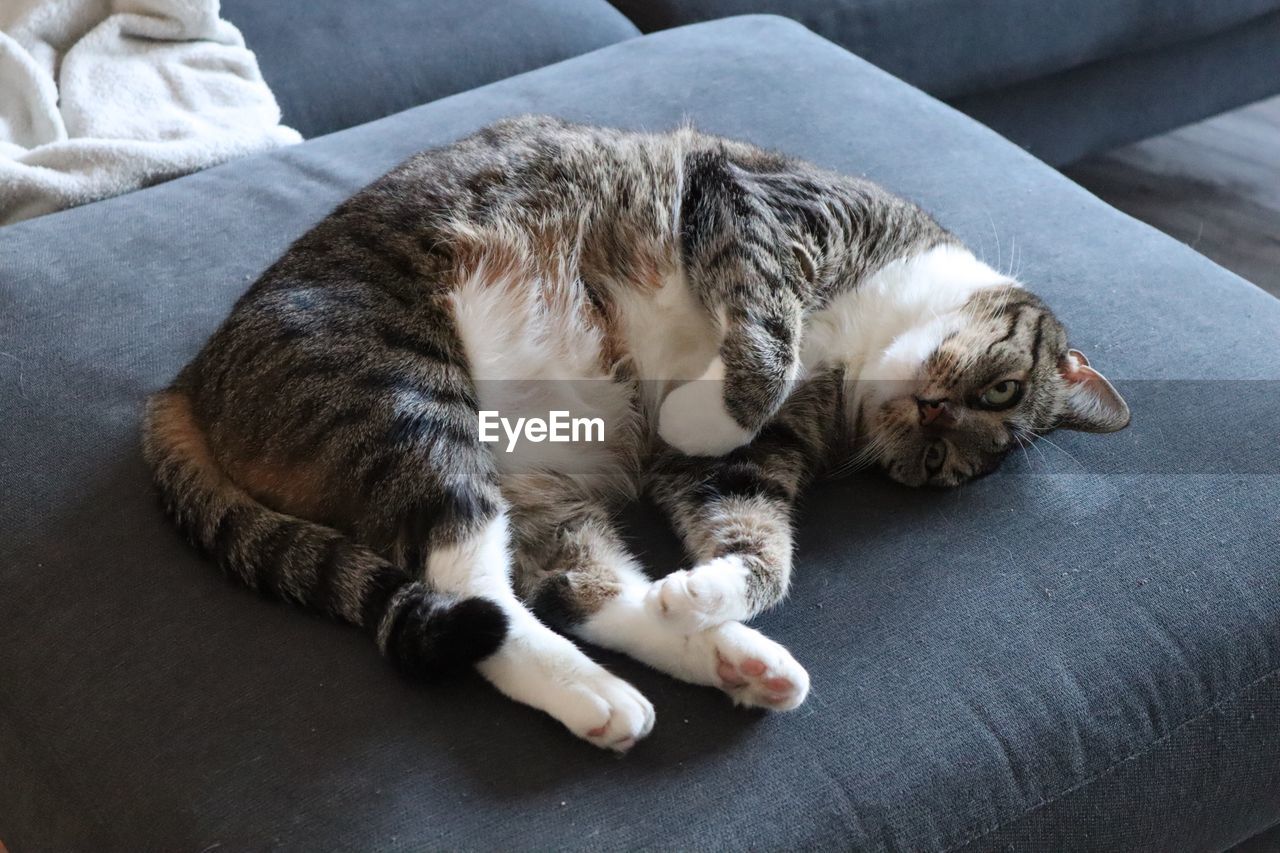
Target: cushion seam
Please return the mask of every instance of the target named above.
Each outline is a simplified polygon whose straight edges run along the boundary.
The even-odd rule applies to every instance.
[[[1252,834],[1246,838],[1241,839],[1230,849],[1234,850],[1236,846],[1239,846],[1259,838],[1267,835],[1280,829],[1280,822],[1277,822]]]
[[[1225,697],[1218,700],[1177,725],[1161,736],[1140,747],[1133,752],[1092,775],[1004,820],[989,828],[970,835],[947,848],[945,853],[953,853],[1039,811],[1055,802],[1104,778],[1122,766],[1147,754],[1191,725],[1205,718],[1225,705],[1238,700],[1242,695],[1263,683],[1280,675],[1279,666],[1248,682]]]

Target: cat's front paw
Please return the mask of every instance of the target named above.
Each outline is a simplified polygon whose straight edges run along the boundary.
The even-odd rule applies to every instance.
[[[685,383],[667,395],[659,410],[658,434],[667,443],[686,455],[699,456],[721,456],[750,442],[753,437],[752,433],[740,426],[725,408],[723,397],[723,382],[705,378]]]
[[[706,632],[707,647],[715,657],[714,665],[719,687],[739,705],[782,711],[795,709],[804,702],[809,690],[809,677],[806,671],[783,646],[740,623],[734,622],[719,626]]]
[[[689,570],[676,571],[652,584],[646,598],[646,606],[665,623],[686,634],[692,634],[728,621],[745,619],[750,616],[746,600],[747,569],[740,557],[728,556],[709,561]]]

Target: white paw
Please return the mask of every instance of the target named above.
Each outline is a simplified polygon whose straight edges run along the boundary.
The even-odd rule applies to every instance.
[[[653,707],[643,695],[628,683],[612,675],[590,659],[567,639],[552,632],[528,614],[515,610],[514,628],[498,652],[477,664],[477,670],[504,694],[520,702],[546,712],[579,737],[603,748],[624,752],[651,731],[655,716]]]
[[[785,711],[797,708],[806,698],[809,688],[809,675],[784,647],[747,626],[733,621],[705,632],[707,652],[715,657],[714,663],[717,685],[739,705]]]
[[[596,671],[576,679],[568,685],[564,696],[548,710],[569,728],[577,736],[597,746],[624,753],[652,731],[656,714],[651,703],[637,690],[628,683],[610,674],[599,667]]]
[[[747,570],[740,557],[730,556],[714,559],[689,570],[676,571],[652,584],[646,597],[646,605],[654,615],[670,626],[686,634],[692,634],[728,621],[749,618],[746,601],[746,586]]]
[[[754,435],[738,424],[725,408],[723,397],[723,379],[706,377],[723,374],[723,368],[714,365],[703,378],[688,382],[668,394],[659,409],[658,426],[659,437],[684,454],[698,456],[721,456],[750,442]]]

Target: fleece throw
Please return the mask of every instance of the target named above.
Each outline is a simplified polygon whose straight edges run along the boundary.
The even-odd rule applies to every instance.
[[[237,29],[219,17],[219,0],[0,0],[0,225],[136,189],[255,151],[300,141],[299,133],[281,125],[279,107]]]

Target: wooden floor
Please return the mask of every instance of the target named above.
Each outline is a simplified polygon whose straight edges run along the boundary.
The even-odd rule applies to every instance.
[[[1110,204],[1188,244],[1225,267],[1280,297],[1280,96],[1099,156],[1092,157],[1064,170],[1068,176]]]

